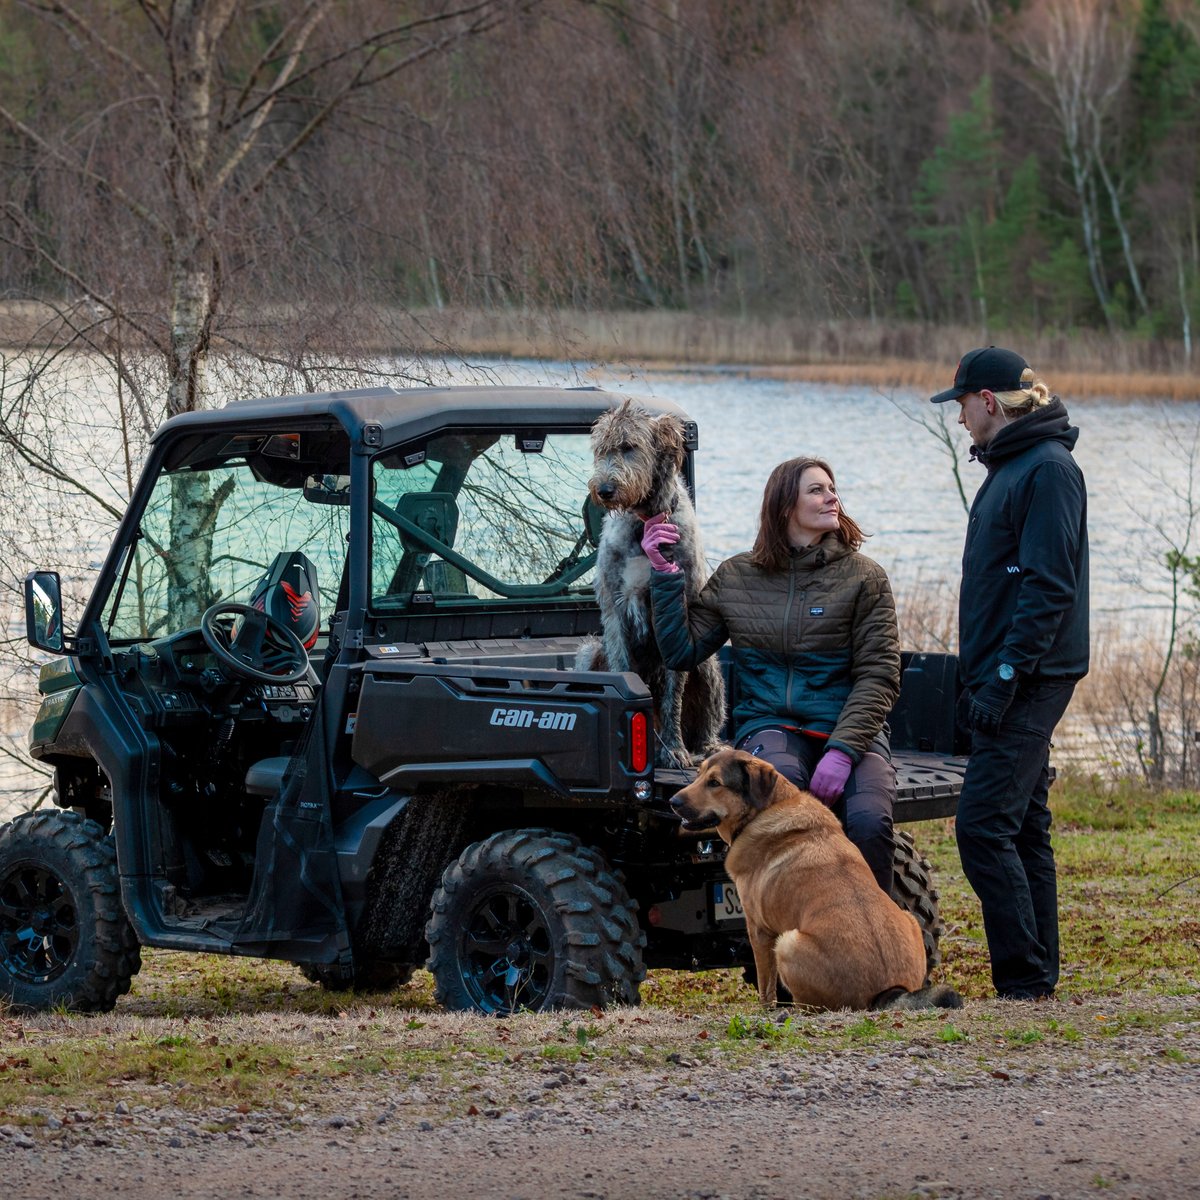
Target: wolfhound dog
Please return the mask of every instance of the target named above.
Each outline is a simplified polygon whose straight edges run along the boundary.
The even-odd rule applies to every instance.
[[[590,639],[577,652],[576,667],[581,670],[634,671],[645,681],[654,699],[657,740],[656,764],[665,767],[687,767],[719,746],[724,713],[724,686],[719,664],[711,658],[687,674],[665,668],[653,631],[649,590],[651,567],[641,546],[645,519],[663,512],[680,529],[673,560],[684,574],[686,598],[693,601],[708,575],[694,509],[682,473],[685,449],[683,422],[673,414],[655,417],[628,399],[595,421],[591,437],[594,465],[589,487],[593,499],[608,511],[598,545],[596,588],[602,623],[602,640]]]

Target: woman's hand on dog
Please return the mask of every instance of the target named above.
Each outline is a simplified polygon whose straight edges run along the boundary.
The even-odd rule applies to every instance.
[[[831,805],[841,796],[853,765],[849,756],[839,749],[829,749],[823,755],[812,774],[809,785],[809,791],[826,805]]]
[[[666,513],[654,515],[646,521],[641,543],[644,552],[655,570],[665,573],[676,573],[681,569],[664,555],[660,547],[673,545],[679,541],[679,528],[670,522]]]

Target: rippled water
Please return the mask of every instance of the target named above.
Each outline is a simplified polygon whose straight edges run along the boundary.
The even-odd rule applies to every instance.
[[[750,546],[763,485],[771,468],[782,459],[807,453],[827,459],[833,465],[845,508],[871,536],[864,550],[888,569],[900,602],[916,587],[957,583],[965,516],[945,445],[914,419],[955,421],[955,405],[932,407],[924,396],[905,389],[886,394],[867,389],[751,378],[732,370],[632,374],[550,363],[510,362],[476,364],[469,378],[506,382],[602,386],[606,389],[674,400],[698,421],[697,504],[709,559],[716,561]],[[1177,540],[1184,536],[1200,421],[1200,404],[1090,400],[1074,403],[1067,397],[1072,420],[1082,430],[1075,454],[1088,480],[1093,628],[1109,623],[1133,634],[1163,625],[1167,612],[1164,534]],[[968,500],[983,479],[983,468],[966,460],[966,432],[950,424]],[[0,753],[0,817],[12,804],[18,781],[12,762]],[[24,730],[9,730],[8,745],[23,744]]]
[[[563,366],[517,363],[504,367],[502,377],[523,382],[596,382],[607,388],[674,400],[698,421],[697,502],[708,555],[714,562],[748,547],[753,538],[763,484],[774,464],[804,453],[827,459],[833,466],[845,508],[871,536],[864,551],[890,570],[897,593],[917,582],[957,584],[966,518],[944,442],[916,422],[944,417],[959,453],[959,465],[968,501],[984,478],[983,467],[967,459],[968,437],[956,424],[957,405],[934,406],[910,389],[889,393],[820,384],[753,379],[729,370],[616,377],[595,372],[584,380]],[[1161,564],[1166,545],[1150,526],[1160,522],[1179,537],[1186,518],[1185,495],[1192,469],[1199,466],[1200,405],[1096,400],[1074,403],[1067,399],[1071,420],[1081,431],[1075,454],[1088,482],[1093,614],[1097,621],[1155,621],[1166,611],[1163,596],[1146,590],[1166,580]]]

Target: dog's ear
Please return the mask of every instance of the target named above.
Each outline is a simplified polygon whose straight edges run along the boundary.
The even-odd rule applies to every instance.
[[[676,416],[665,413],[654,421],[655,446],[659,457],[672,461],[676,471],[681,469],[684,461],[685,441],[683,422]]]
[[[749,802],[757,809],[762,810],[770,806],[773,794],[780,778],[779,774],[772,765],[758,758],[748,755],[744,765],[747,776],[747,787],[745,793]]]

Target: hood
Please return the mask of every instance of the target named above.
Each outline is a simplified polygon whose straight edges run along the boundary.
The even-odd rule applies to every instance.
[[[1034,444],[1050,440],[1058,440],[1069,452],[1073,450],[1079,435],[1078,428],[1070,425],[1067,411],[1061,399],[1054,397],[1048,405],[1034,410],[1000,429],[986,448],[971,447],[971,455],[989,468],[1028,449]]]
[[[841,541],[837,533],[831,532],[824,535],[820,542],[813,545],[790,550],[792,568],[809,570],[820,568],[853,552],[850,546]]]

